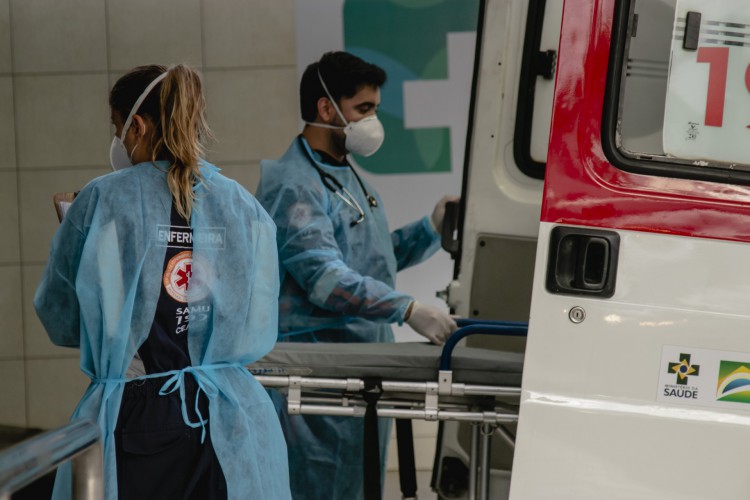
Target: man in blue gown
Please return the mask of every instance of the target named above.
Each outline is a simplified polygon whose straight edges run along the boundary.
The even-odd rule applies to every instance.
[[[379,194],[361,178],[347,160],[349,152],[369,156],[381,146],[385,135],[376,114],[380,100],[380,89],[387,77],[382,69],[345,52],[331,52],[307,68],[301,80],[300,100],[304,129],[279,160],[261,162],[261,178],[256,197],[276,222],[281,276],[279,308],[280,341],[301,342],[394,342],[390,323],[406,323],[433,343],[442,344],[457,326],[446,312],[419,302],[395,289],[396,272],[423,261],[437,251],[445,204],[452,197],[444,197],[430,215],[390,233]],[[363,497],[363,420],[358,418],[286,415],[285,402],[276,395],[288,447],[293,498],[303,499],[355,499]],[[379,419],[380,458],[383,470],[391,420]]]

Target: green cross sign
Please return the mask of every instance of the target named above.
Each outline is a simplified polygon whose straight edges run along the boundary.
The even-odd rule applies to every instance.
[[[386,139],[379,152],[369,158],[357,157],[357,161],[365,170],[380,174],[407,173],[442,173],[452,171],[452,154],[463,152],[469,101],[467,91],[457,92],[459,79],[471,79],[474,56],[473,38],[462,36],[477,31],[479,0],[344,0],[344,40],[345,50],[381,67],[388,73],[388,79],[381,91],[381,104],[379,115],[386,132]]]

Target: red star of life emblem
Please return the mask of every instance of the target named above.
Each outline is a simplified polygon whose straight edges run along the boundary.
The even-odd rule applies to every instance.
[[[163,285],[166,292],[175,300],[182,303],[186,303],[188,299],[188,290],[193,274],[193,268],[192,251],[183,251],[171,258],[168,263],[163,275]]]
[[[192,263],[187,263],[184,267],[177,270],[175,274],[179,277],[175,282],[176,287],[184,288],[187,291],[189,287],[190,278],[192,277]]]

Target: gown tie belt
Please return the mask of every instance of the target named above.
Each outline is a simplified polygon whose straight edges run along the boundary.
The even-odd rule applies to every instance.
[[[129,379],[92,379],[96,383],[123,383],[156,378],[169,377],[159,390],[159,395],[164,396],[179,390],[181,405],[181,410],[184,423],[191,428],[201,428],[201,444],[205,442],[207,418],[203,418],[199,408],[199,397],[201,392],[205,393],[209,398],[218,394],[218,389],[208,376],[206,372],[210,370],[233,368],[240,368],[245,369],[244,365],[237,363],[223,363],[206,365],[189,366],[182,369],[150,374]],[[185,392],[185,384],[184,379],[186,373],[190,373],[194,378],[198,386],[196,393],[194,410],[198,418],[198,421],[192,421],[188,413]]]

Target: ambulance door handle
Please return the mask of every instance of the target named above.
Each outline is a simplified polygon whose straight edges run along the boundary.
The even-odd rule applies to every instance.
[[[615,289],[619,248],[619,235],[615,232],[609,231],[559,226],[553,229],[550,240],[546,288],[549,292],[557,294],[581,295],[605,298],[613,296]]]
[[[451,201],[446,203],[441,236],[441,245],[443,249],[451,255],[453,259],[456,259],[459,253],[460,247],[460,240],[458,237],[459,207],[459,203]]]

